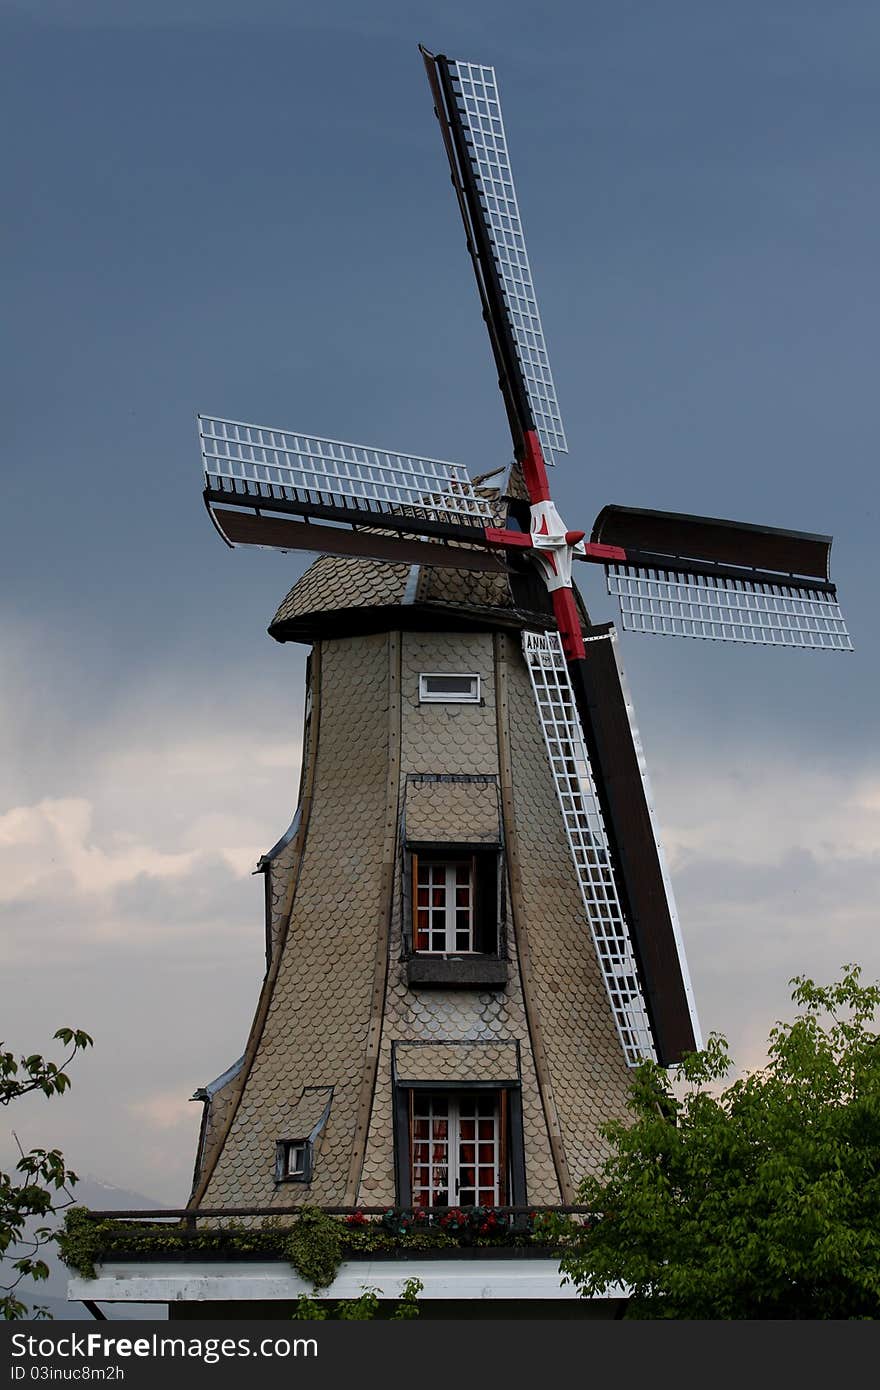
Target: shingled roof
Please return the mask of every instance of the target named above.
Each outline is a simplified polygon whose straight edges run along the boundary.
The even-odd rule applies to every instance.
[[[317,638],[386,630],[545,629],[553,623],[552,611],[544,586],[527,561],[518,558],[508,570],[501,560],[496,572],[382,562],[323,555],[312,564],[285,596],[267,630],[277,640],[311,642]],[[499,525],[505,525],[517,503],[510,487],[504,497],[496,490],[485,489]]]

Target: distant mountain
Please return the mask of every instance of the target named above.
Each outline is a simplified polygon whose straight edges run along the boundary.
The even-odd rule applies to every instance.
[[[119,1188],[91,1175],[86,1175],[80,1179],[73,1191],[76,1203],[97,1210],[158,1209],[166,1205],[144,1195]]]
[[[81,1303],[67,1301],[67,1281],[70,1273],[60,1260],[54,1246],[49,1246],[40,1253],[50,1269],[49,1279],[38,1283],[24,1280],[15,1292],[29,1307],[44,1306],[55,1320],[74,1320],[91,1319],[91,1315]],[[76,1203],[98,1210],[159,1209],[163,1204],[141,1194],[122,1189],[91,1175],[80,1178],[73,1191]],[[107,1304],[99,1305],[107,1318],[113,1320],[162,1320],[167,1318],[166,1305],[137,1303],[125,1304]],[[44,1224],[34,1220],[33,1225]]]

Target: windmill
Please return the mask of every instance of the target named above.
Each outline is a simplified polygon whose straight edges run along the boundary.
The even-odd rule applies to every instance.
[[[612,506],[601,508],[590,534],[566,526],[552,500],[548,469],[567,448],[521,225],[494,70],[421,50],[464,227],[513,444],[514,463],[504,494],[455,463],[212,417],[200,417],[206,507],[224,542],[368,562],[402,575],[396,614],[412,603],[407,571],[480,574],[528,587],[532,596],[503,621],[521,634],[521,664],[529,678],[532,723],[539,726],[558,812],[552,834],[566,838],[583,940],[593,941],[595,964],[625,1066],[649,1056],[668,1066],[700,1042],[673,896],[657,834],[642,750],[611,624],[591,626],[572,586],[573,562],[601,565],[627,631],[837,651],[852,649],[828,573],[831,538],[704,517]],[[501,989],[496,961],[473,965],[472,894],[485,866],[470,841],[505,844],[511,899],[517,899],[516,876],[536,867],[512,841],[531,813],[522,796],[516,809],[499,775],[505,833],[496,830],[494,774],[483,771],[400,772],[399,743],[387,758],[387,780],[403,775],[405,842],[416,860],[432,837],[414,827],[442,789],[446,840],[458,855],[411,870],[412,959],[400,965],[404,988]],[[291,1107],[279,1100],[258,1140],[275,1133],[274,1182],[303,1182],[325,1200],[358,1199],[367,1147],[384,1123],[376,1082],[389,977],[388,904],[403,879],[395,860],[398,793],[363,814],[385,817],[379,936],[373,943],[368,922],[361,960],[372,962],[371,1004],[357,1033],[352,1100],[343,1104],[337,1076],[320,1050],[300,1071],[301,1093]],[[292,968],[281,985],[278,965],[304,871],[289,864],[276,880],[273,868],[296,842],[299,865],[315,788],[313,735],[299,812],[287,835],[264,859],[269,894],[280,906],[269,921],[270,968],[245,1060],[200,1093],[206,1107],[193,1201],[241,1199],[247,1134],[259,1107],[247,1100],[247,1076],[257,1057],[287,1046],[292,1014],[269,1026],[278,998],[298,980]],[[452,1144],[453,1121],[419,1109],[412,1097],[435,1095],[452,1053],[424,1055],[420,1074],[411,1049],[424,1044],[405,1038],[389,1044],[388,1076],[400,1087],[394,1144],[398,1196],[416,1192],[418,1162],[400,1156],[424,1132]],[[574,1188],[552,1090],[558,1068],[530,992],[527,933],[517,926],[516,949],[538,1089],[561,1197],[570,1201]],[[420,699],[480,700],[480,677],[425,671],[418,676]],[[499,1092],[512,1093],[522,1065],[498,1060],[499,1049],[521,1047],[507,1037],[481,1054]],[[300,950],[326,950],[319,915],[309,908],[294,944]],[[495,662],[500,758],[510,768],[502,662]],[[336,1187],[313,1166],[321,1133],[344,1169]],[[458,1100],[454,1123],[462,1153],[481,1114]],[[459,607],[455,628],[499,625],[501,618]],[[292,605],[277,615],[273,635],[306,632]],[[513,1178],[484,1192],[470,1180],[471,1201],[491,1201],[518,1189]],[[501,1105],[492,1142],[504,1148],[517,1116]],[[432,973],[431,956],[455,958],[458,975]],[[266,1062],[263,1096],[280,1083],[277,1064]],[[590,1060],[579,1053],[577,1087],[590,1086]],[[426,606],[421,629],[437,630],[445,620]],[[475,1062],[455,1073],[460,1087],[474,1086]],[[345,633],[380,631],[382,616],[355,628],[350,622]],[[353,709],[346,758],[358,757]],[[533,921],[542,913],[540,885],[529,901]],[[503,894],[502,876],[485,891],[496,902]],[[226,1145],[226,1177],[215,1178]],[[422,1196],[436,1201],[430,1176]],[[245,1192],[263,1191],[255,1177]]]
[[[573,857],[625,1050],[631,1061],[654,1052],[668,1062],[694,1041],[683,1026],[677,925],[640,767],[642,760],[624,689],[616,686],[611,635],[585,644],[571,580],[572,560],[602,564],[625,630],[838,651],[852,649],[828,570],[831,538],[704,517],[612,506],[600,510],[589,539],[566,526],[553,503],[547,469],[567,447],[521,224],[494,69],[435,55],[421,49],[465,230],[519,469],[528,499],[528,528],[493,525],[488,506],[461,465],[201,416],[206,506],[226,543],[489,570],[525,556],[539,568],[551,598],[556,632],[526,634],[524,644]]]

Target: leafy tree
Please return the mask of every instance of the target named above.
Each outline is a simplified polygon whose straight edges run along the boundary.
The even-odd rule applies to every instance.
[[[560,1269],[586,1295],[601,1294],[617,1283],[632,1290],[627,1316],[702,1319],[880,1318],[880,1036],[871,1028],[880,1007],[880,987],[861,985],[859,967],[849,965],[834,984],[823,988],[803,976],[792,979],[792,999],[800,1010],[792,1023],[777,1023],[770,1033],[766,1067],[721,1088],[731,1066],[726,1039],[714,1033],[703,1051],[688,1055],[672,1075],[648,1062],[637,1068],[630,1103],[632,1123],[613,1122],[603,1129],[612,1149],[601,1176],[584,1181],[579,1199],[598,1215],[570,1236]]]
[[[31,1312],[16,1294],[16,1289],[26,1277],[39,1281],[48,1278],[49,1270],[39,1251],[56,1238],[51,1226],[42,1224],[30,1229],[31,1220],[49,1217],[73,1201],[70,1189],[77,1181],[77,1175],[67,1168],[61,1150],[35,1148],[26,1153],[19,1146],[20,1157],[13,1173],[0,1172],[0,1273],[11,1281],[0,1285],[0,1315],[5,1319],[49,1316],[45,1309],[37,1308]],[[92,1045],[92,1037],[80,1030],[61,1028],[53,1036],[71,1050],[59,1065],[38,1054],[16,1057],[12,1052],[0,1050],[0,1104],[5,1105],[31,1092],[41,1091],[49,1098],[70,1088],[70,1081],[65,1069],[78,1052]]]

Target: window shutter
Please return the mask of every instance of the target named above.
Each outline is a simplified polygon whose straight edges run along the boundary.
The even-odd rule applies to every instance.
[[[419,938],[418,933],[418,870],[419,866],[418,855],[414,852],[411,856],[410,876],[411,898],[411,950],[415,951],[418,947]]]
[[[499,1097],[499,1124],[500,1128],[499,1141],[499,1166],[498,1179],[499,1205],[503,1206],[507,1204],[508,1132],[508,1093],[506,1089],[501,1089]]]

